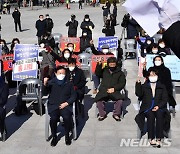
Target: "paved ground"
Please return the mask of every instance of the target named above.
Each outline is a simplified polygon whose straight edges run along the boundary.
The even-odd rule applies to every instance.
[[[137,65],[136,60],[125,60],[125,67],[127,71],[127,89],[129,93],[129,99],[131,100],[125,102],[127,113],[121,122],[116,122],[112,117],[112,112],[109,113],[107,119],[102,122],[97,121],[95,114],[95,104],[93,103],[92,84],[89,80],[87,84],[89,91],[85,98],[85,109],[86,115],[85,119],[82,119],[78,127],[78,139],[73,142],[71,146],[66,146],[64,143],[64,137],[61,138],[56,147],[52,148],[49,142],[46,142],[44,132],[45,116],[39,117],[32,109],[30,114],[20,117],[16,117],[12,111],[15,105],[15,98],[14,94],[17,89],[11,89],[11,95],[8,102],[7,107],[8,112],[6,120],[8,133],[8,137],[5,143],[0,142],[0,153],[3,154],[57,154],[61,153],[64,154],[90,154],[102,154],[139,153],[161,153],[166,154],[171,153],[175,154],[179,153],[180,147],[179,138],[180,140],[180,121],[179,117],[180,113],[178,110],[174,119],[173,117],[171,126],[172,134],[172,143],[170,147],[163,147],[160,149],[149,147],[142,147],[138,146],[136,147],[124,146],[126,145],[120,146],[122,139],[136,139],[137,135],[137,126],[134,121],[134,118],[137,113],[133,105],[138,101],[134,93],[134,86],[137,75]],[[20,38],[21,43],[37,43],[36,35],[36,31],[34,27],[35,23],[39,15],[49,13],[52,18],[53,18],[55,25],[53,32],[57,32],[66,35],[67,33],[67,29],[65,25],[72,13],[76,15],[80,24],[83,19],[83,17],[86,13],[90,14],[90,17],[95,24],[95,28],[93,32],[93,36],[96,44],[99,36],[104,36],[101,32],[102,28],[102,9],[98,7],[94,8],[85,5],[82,10],[78,10],[78,4],[73,4],[70,10],[66,10],[64,6],[57,7],[48,9],[37,7],[32,10],[29,8],[21,9],[22,17],[22,27],[25,31],[21,33],[20,32],[16,33],[11,15],[2,15],[2,36],[7,42],[11,42],[12,38],[16,37]],[[120,22],[125,12],[121,6],[118,6],[118,22]],[[116,35],[119,37],[121,33],[121,26],[116,26]],[[176,94],[177,103],[180,103],[180,94]],[[78,29],[78,35],[82,34],[81,33],[80,29]],[[143,137],[147,139],[147,136]]]

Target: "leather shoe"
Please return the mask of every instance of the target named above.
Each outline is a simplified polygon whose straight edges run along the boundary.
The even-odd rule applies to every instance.
[[[65,136],[65,144],[67,145],[71,145],[71,140],[69,136]]]
[[[53,147],[56,146],[57,142],[57,137],[53,137],[51,143],[52,148]]]

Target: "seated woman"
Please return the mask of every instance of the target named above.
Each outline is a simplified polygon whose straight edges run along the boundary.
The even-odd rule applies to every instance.
[[[0,43],[2,46],[2,50],[1,48],[2,52],[2,56],[3,55],[9,54],[9,48],[8,48],[5,40],[3,38],[2,40],[1,38]]]
[[[170,111],[173,112],[174,112],[176,104],[176,102],[173,96],[173,87],[171,77],[171,73],[169,69],[165,66],[163,58],[160,56],[156,56],[155,58],[154,56],[153,62],[154,66],[150,68],[154,68],[158,71],[159,79],[160,82],[165,85],[168,95],[168,102],[170,107]],[[148,72],[146,69],[146,63],[144,63],[143,68],[143,76],[147,78]]]
[[[165,55],[171,55],[170,49],[168,48],[167,47],[163,39],[159,39],[158,44],[158,54],[162,55],[160,54]]]
[[[147,125],[148,139],[150,140],[150,144],[154,146],[161,147],[161,140],[164,136],[163,135],[163,129],[164,117],[164,113],[167,108],[167,101],[168,97],[167,96],[167,92],[165,86],[158,81],[158,73],[156,69],[152,68],[148,71],[147,79],[144,84],[141,84],[140,80],[139,79],[136,83],[135,92],[139,99],[142,100],[142,104],[141,104],[139,113],[136,117],[136,121],[138,124],[137,119],[138,115],[139,116],[143,118],[142,119],[146,117],[147,119]],[[142,126],[143,127],[139,129],[143,130],[144,126],[144,122],[140,122],[142,123],[137,125],[139,126],[139,128],[141,124]],[[155,130],[155,126],[156,124],[156,129]],[[156,123],[155,122],[156,119]]]
[[[6,112],[5,107],[4,107],[7,102],[9,93],[9,89],[8,86],[4,81],[3,77],[1,75],[0,77],[0,130],[1,134],[3,134],[5,127],[5,122]]]
[[[120,121],[121,108],[124,97],[120,92],[125,86],[126,82],[125,76],[124,74],[118,66],[117,63],[117,59],[114,57],[110,57],[107,61],[107,68],[106,66],[103,70],[102,67],[102,63],[97,65],[96,70],[98,76],[102,76],[102,81],[100,86],[99,91],[96,96],[94,100],[97,104],[97,107],[99,111],[99,115],[98,120],[101,121],[105,119],[106,117],[106,113],[104,110],[104,103],[108,101],[109,99],[115,102],[114,105],[113,117],[116,121]]]
[[[48,104],[48,113],[50,116],[50,124],[52,135],[53,138],[51,142],[51,146],[56,146],[57,142],[57,124],[59,120],[60,116],[62,116],[64,121],[65,135],[65,141],[66,145],[70,145],[71,144],[71,140],[69,134],[72,129],[72,105],[73,103],[76,99],[76,93],[74,90],[73,84],[67,80],[66,71],[64,67],[60,66],[58,66],[55,70],[55,77],[51,80],[48,81],[48,78],[44,78],[44,84],[45,88],[44,89],[45,91],[43,92],[49,93]]]

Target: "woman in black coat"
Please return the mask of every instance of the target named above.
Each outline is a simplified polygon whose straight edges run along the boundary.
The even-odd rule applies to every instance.
[[[173,96],[173,87],[171,79],[171,74],[170,70],[166,67],[165,67],[163,59],[161,56],[155,56],[153,60],[154,66],[150,68],[154,68],[157,69],[159,76],[159,81],[163,84],[165,85],[168,95],[168,102],[172,111],[173,110],[175,109],[176,102]],[[143,70],[143,76],[146,77],[147,77],[146,63],[145,65],[144,63]]]
[[[1,75],[0,78],[0,129],[1,135],[4,131],[5,127],[5,123],[4,123],[6,115],[5,105],[7,102],[9,93],[9,89],[7,84],[5,83],[3,78],[2,77]]]
[[[150,140],[150,144],[153,145],[160,147],[161,141],[161,140],[164,136],[163,135],[163,127],[164,117],[164,113],[167,108],[167,105],[166,107],[168,97],[167,96],[167,92],[165,86],[158,81],[158,73],[156,69],[152,68],[150,68],[147,74],[147,79],[144,84],[141,84],[140,80],[139,79],[136,83],[135,92],[137,97],[138,96],[141,101],[142,99],[142,104],[141,104],[139,113],[136,117],[135,119],[137,123],[137,117],[141,117],[142,119],[146,117],[147,119],[147,123],[148,139]],[[139,127],[144,125],[144,123],[142,120],[140,124],[138,124]],[[155,128],[155,118],[156,120],[156,131]],[[140,129],[143,130],[143,127]],[[156,138],[157,140],[157,141],[155,140]]]

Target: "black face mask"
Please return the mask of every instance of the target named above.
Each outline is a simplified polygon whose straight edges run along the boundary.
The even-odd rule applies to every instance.
[[[109,69],[112,73],[113,72],[116,70],[116,67],[109,67]]]

